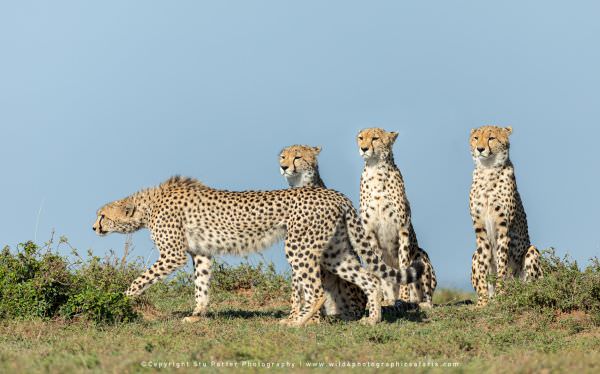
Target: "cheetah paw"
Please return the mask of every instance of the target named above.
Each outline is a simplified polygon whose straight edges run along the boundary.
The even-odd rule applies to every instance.
[[[304,325],[297,320],[287,320],[282,324],[288,327],[300,327]]]
[[[359,320],[359,322],[360,324],[368,326],[372,326],[376,325],[378,321],[377,320],[365,317],[364,317]]]
[[[182,319],[182,322],[187,323],[195,323],[201,320],[202,318],[202,316],[194,315],[190,316],[188,316]]]
[[[285,318],[278,321],[278,325],[279,324],[283,326],[289,326],[294,319],[295,318],[287,317],[289,318]]]
[[[433,307],[433,303],[431,302],[422,302],[418,304],[418,305],[420,309],[432,309]]]

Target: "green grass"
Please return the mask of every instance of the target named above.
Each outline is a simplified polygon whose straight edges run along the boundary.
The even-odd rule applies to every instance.
[[[600,300],[589,300],[579,305],[573,302],[558,304],[568,287],[556,288],[555,278],[577,286],[577,293],[595,296],[597,271],[594,263],[583,272],[576,271],[566,262],[562,262],[542,281],[535,284],[508,283],[503,298],[481,310],[460,302],[475,297],[472,293],[440,289],[433,300],[437,305],[433,310],[384,314],[384,322],[373,327],[330,319],[321,324],[299,328],[282,327],[277,322],[288,313],[289,279],[274,272],[272,267],[243,265],[236,267],[216,265],[208,317],[195,324],[184,324],[180,320],[192,311],[193,299],[188,273],[180,273],[166,282],[153,286],[142,299],[132,303],[141,316],[128,322],[98,321],[88,318],[43,317],[7,318],[0,319],[0,372],[131,372],[164,371],[147,365],[185,365],[177,372],[198,372],[196,365],[206,365],[209,371],[231,371],[218,365],[235,365],[243,371],[254,372],[275,364],[290,365],[301,371],[312,371],[308,364],[324,365],[321,372],[340,371],[343,365],[373,365],[366,371],[397,372],[399,368],[375,369],[375,365],[431,365],[408,369],[420,372],[440,372],[448,370],[448,363],[455,371],[470,372],[490,371],[497,372],[593,372],[600,369],[600,332],[596,307]],[[522,295],[538,295],[525,301]]]

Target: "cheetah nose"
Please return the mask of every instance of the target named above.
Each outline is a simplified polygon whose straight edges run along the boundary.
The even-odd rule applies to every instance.
[[[361,147],[361,150],[364,152],[368,151],[369,148],[367,147]]]
[[[481,147],[477,147],[478,152],[482,153],[485,149],[486,148]]]
[[[281,169],[285,171],[286,170],[290,167],[288,166],[281,166]]]
[[[92,230],[95,232],[97,228],[94,226],[93,225]]]

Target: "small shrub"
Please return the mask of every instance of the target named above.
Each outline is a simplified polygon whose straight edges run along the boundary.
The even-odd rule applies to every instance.
[[[141,263],[136,261],[132,262],[127,262],[120,260],[112,251],[105,258],[101,258],[88,253],[88,259],[83,259],[75,252],[74,254],[77,259],[72,266],[75,268],[74,274],[75,278],[74,285],[77,288],[84,288],[91,283],[97,288],[107,292],[124,292],[130,285],[135,278],[141,274],[144,269]]]
[[[73,294],[61,308],[60,313],[63,317],[70,318],[78,316],[82,316],[89,320],[99,323],[101,322],[105,323],[126,322],[133,321],[138,317],[130,301],[122,291],[117,292],[113,291],[105,291],[90,287],[88,287]]]
[[[505,292],[497,296],[497,305],[502,309],[510,311],[536,310],[541,311],[550,309],[556,312],[565,313],[580,311],[590,315],[596,324],[600,324],[600,263],[597,259],[593,259],[590,265],[586,267],[584,271],[580,271],[576,262],[567,257],[562,260],[556,256],[554,250],[549,250],[543,252],[542,265],[545,275],[540,279],[530,282],[524,282],[517,280],[510,280],[505,283]]]
[[[50,252],[40,253],[39,249],[33,242],[27,242],[19,245],[17,254],[12,254],[9,248],[5,247],[0,254],[0,318],[11,318],[50,317],[54,316],[60,307],[69,298],[69,289],[71,285],[71,275],[68,270],[66,261],[59,256]]]
[[[68,318],[79,317],[98,323],[110,323],[133,320],[136,316],[129,299],[122,293],[140,271],[137,263],[127,264],[123,261],[118,263],[114,254],[103,260],[92,256],[90,260],[84,260],[74,251],[77,260],[72,263],[64,257],[52,252],[49,245],[41,248],[31,241],[18,245],[16,253],[12,253],[9,247],[5,247],[0,254],[0,318],[50,318],[59,317]],[[61,243],[65,243],[67,239],[61,238]]]

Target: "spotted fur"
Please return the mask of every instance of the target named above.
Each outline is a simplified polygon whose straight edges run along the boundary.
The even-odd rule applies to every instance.
[[[186,321],[197,321],[207,309],[211,258],[218,254],[246,254],[259,251],[285,238],[286,257],[292,268],[292,279],[303,288],[305,303],[293,320],[284,322],[294,326],[302,326],[320,309],[325,299],[320,277],[321,266],[361,288],[368,298],[369,317],[364,322],[373,324],[381,320],[379,278],[405,284],[419,279],[424,267],[419,262],[402,269],[391,268],[380,260],[376,241],[365,234],[358,216],[351,203],[345,196],[333,190],[311,187],[271,191],[256,191],[234,192],[210,188],[191,178],[174,177],[157,187],[144,190],[123,199],[107,204],[99,210],[93,228],[100,236],[112,232],[129,233],[145,227],[149,229],[152,238],[160,253],[159,259],[144,273],[134,281],[126,292],[127,295],[139,295],[149,286],[185,264],[188,253],[193,256],[195,268],[196,306],[191,317],[187,317]],[[359,253],[370,272],[363,269],[353,253],[339,249],[333,245],[334,234],[342,227],[346,227],[352,247]]]
[[[406,195],[404,181],[401,173],[394,161],[392,147],[397,137],[397,132],[388,132],[379,128],[368,128],[359,132],[357,139],[360,154],[365,162],[360,184],[360,212],[363,224],[368,235],[376,237],[383,252],[383,260],[395,267],[406,266],[416,260],[422,261],[425,266],[425,270],[421,278],[416,282],[406,286],[390,282],[382,281],[382,288],[384,299],[384,305],[395,304],[396,300],[409,301],[418,304],[423,307],[432,307],[432,297],[437,284],[435,273],[427,253],[419,247],[416,234],[412,226],[410,205]]]
[[[471,131],[470,140],[470,147],[475,166],[470,194],[470,211],[476,236],[476,250],[472,258],[472,284],[478,294],[478,306],[486,305],[497,290],[501,291],[502,281],[508,276],[515,276],[526,280],[538,278],[542,275],[539,251],[531,245],[528,230],[527,219],[517,187],[514,168],[509,156],[511,127],[484,126]]]
[[[325,291],[325,302],[320,312],[324,315],[337,315],[346,320],[355,319],[363,314],[367,301],[366,296],[359,287],[341,278],[322,267],[321,271],[323,287]],[[292,145],[281,150],[279,159],[280,171],[292,188],[308,186],[326,188],[320,176],[317,159],[322,148],[302,145]],[[334,234],[333,246],[340,246],[342,251],[349,251],[355,253],[350,244],[347,231],[343,227]],[[302,290],[295,284],[292,299],[292,317],[299,313],[302,300]]]

